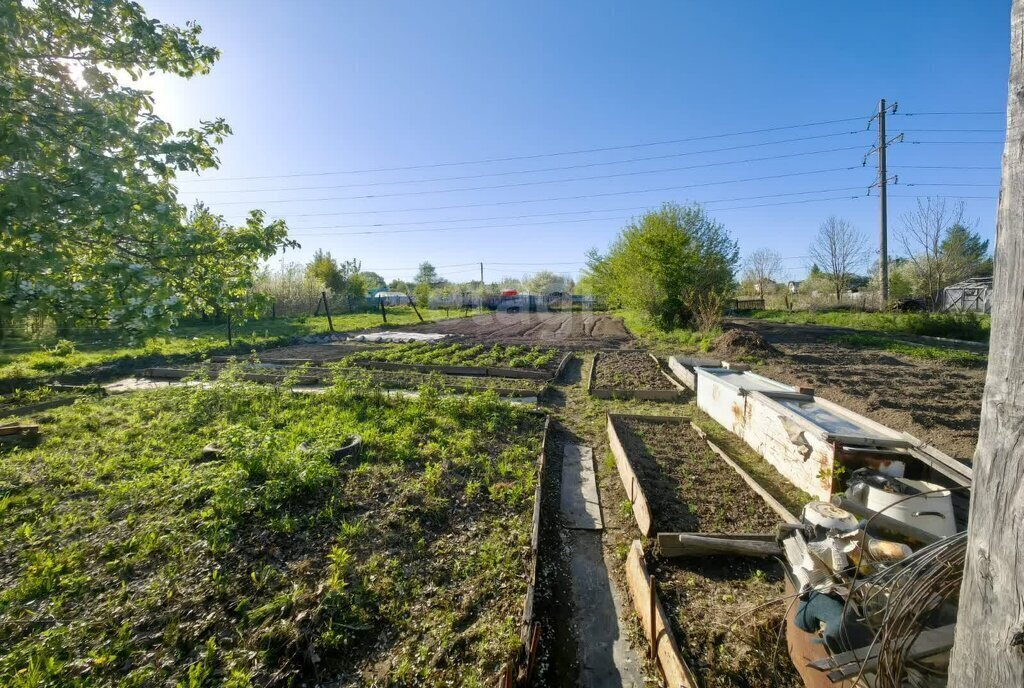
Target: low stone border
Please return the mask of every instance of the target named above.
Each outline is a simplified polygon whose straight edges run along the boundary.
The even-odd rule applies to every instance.
[[[647,353],[658,367],[660,373],[676,388],[672,390],[626,389],[600,388],[594,386],[596,371],[601,353],[597,352],[594,356],[593,362],[587,379],[586,390],[589,395],[602,399],[623,399],[665,401],[675,401],[683,398],[686,394],[684,387],[662,370],[661,364],[653,354]]]

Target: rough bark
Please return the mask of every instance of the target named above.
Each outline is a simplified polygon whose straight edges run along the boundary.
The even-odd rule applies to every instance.
[[[995,283],[993,295],[991,346],[979,438],[974,460],[974,485],[970,513],[968,558],[961,594],[956,636],[951,662],[950,688],[980,688],[1024,685],[1024,241],[1024,41],[1024,0],[1014,0],[1011,12],[1011,54],[1006,137],[997,223]]]

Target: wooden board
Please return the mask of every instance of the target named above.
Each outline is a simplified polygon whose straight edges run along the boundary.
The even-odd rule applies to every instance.
[[[655,604],[651,605],[651,594],[650,577],[645,563],[643,549],[639,540],[634,540],[631,545],[626,564],[627,583],[634,607],[648,641],[652,641],[652,627],[654,632],[652,645],[667,686],[674,688],[699,688],[696,678],[683,659],[670,625],[668,617],[660,600],[656,600]],[[653,606],[654,619],[650,618]]]
[[[593,361],[587,380],[586,390],[589,395],[602,399],[624,399],[658,401],[675,401],[685,398],[686,394],[684,387],[661,369],[661,364],[653,354],[648,353],[663,376],[676,389],[668,390],[638,389],[620,389],[595,387],[594,383],[600,352],[596,352]]]
[[[73,404],[78,397],[71,397],[62,397],[26,405],[15,407],[11,407],[0,411],[0,418],[30,415],[30,414],[45,410]]]
[[[574,444],[566,444],[563,452],[560,508],[563,527],[574,529],[601,530],[603,525],[596,479],[592,448]]]
[[[657,554],[662,557],[703,556],[714,554],[752,556],[782,556],[782,549],[777,543],[776,534],[732,534],[710,533],[657,533]],[[710,547],[703,546],[710,543]]]
[[[648,536],[653,535],[653,522],[648,500],[644,494],[631,463],[619,438],[615,427],[613,414],[607,414],[607,432],[609,440],[609,446],[615,458],[619,475],[631,504],[631,509],[641,534]]]

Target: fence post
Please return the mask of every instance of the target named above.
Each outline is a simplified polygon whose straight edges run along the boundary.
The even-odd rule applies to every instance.
[[[387,324],[387,319],[385,306],[382,298],[378,296],[378,301],[383,321],[383,323]]]
[[[230,312],[227,315],[227,336],[229,347],[231,347],[233,338],[232,335],[232,318]]]
[[[328,297],[327,299],[326,291],[322,291],[322,299],[325,311],[328,321],[330,332],[333,333],[334,331],[333,323],[329,307]]]

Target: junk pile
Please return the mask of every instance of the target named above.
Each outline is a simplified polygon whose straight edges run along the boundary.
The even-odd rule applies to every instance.
[[[949,651],[953,643],[958,596],[966,547],[965,523],[957,523],[951,494],[957,489],[884,474],[871,468],[861,468],[848,477],[845,494],[836,495],[831,502],[811,502],[802,510],[801,523],[783,527],[781,541],[787,565],[788,591],[793,597],[787,635],[793,660],[808,686],[866,686],[880,688],[945,686]]]

